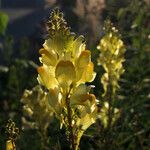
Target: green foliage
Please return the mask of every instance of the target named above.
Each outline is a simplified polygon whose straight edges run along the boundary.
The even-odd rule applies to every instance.
[[[126,145],[128,142],[128,148],[137,149],[138,149],[139,146],[141,149],[148,149],[149,145],[149,138],[148,134],[150,130],[150,122],[148,118],[150,114],[148,110],[149,104],[149,97],[150,89],[149,82],[150,76],[149,78],[150,71],[148,66],[150,65],[150,54],[149,47],[150,49],[149,37],[150,31],[148,28],[148,22],[149,18],[148,9],[149,6],[147,5],[142,1],[133,1],[129,6],[128,8],[124,9],[124,14],[122,14],[122,19],[120,19],[120,24],[123,24],[125,18],[128,17],[128,20],[132,21],[129,25],[130,29],[126,32],[125,27],[126,29],[125,25],[121,26],[124,31],[124,35],[127,40],[128,46],[129,47],[126,64],[126,71],[124,75],[124,79],[122,83],[122,88],[120,92],[120,94],[125,96],[125,99],[123,103],[120,103],[120,106],[124,104],[124,109],[122,117],[126,116],[124,120],[125,124],[125,125],[128,129],[124,130],[122,135],[127,134],[128,134],[130,138],[126,138],[122,137],[121,142],[122,146]],[[133,6],[134,4],[134,8],[133,10]],[[130,16],[127,14],[131,14]]]
[[[29,62],[28,50],[30,46],[27,41],[27,38],[25,42],[24,43],[22,39],[21,46],[17,47],[14,42],[13,37],[9,35],[5,35],[1,41],[0,53],[1,57],[0,64],[0,104],[1,109],[0,114],[0,125],[3,130],[3,125],[5,125],[8,118],[12,118],[20,127],[21,108],[20,99],[22,95],[25,88],[34,86],[37,81],[36,80],[36,76],[35,72],[36,72],[30,64],[32,61]],[[1,145],[0,149],[5,149],[5,144],[4,140],[6,140],[4,133],[2,131],[1,136],[5,138],[1,138],[0,145]],[[19,49],[23,51],[20,52]],[[26,54],[26,58],[24,57]],[[30,76],[34,76],[33,78]]]
[[[0,35],[4,35],[8,24],[8,20],[9,20],[7,15],[5,13],[1,12],[0,13]]]
[[[148,9],[149,5],[146,5],[144,1],[135,0],[130,3],[127,2],[122,8],[117,10],[117,8],[113,6],[113,13],[111,9],[108,12],[108,17],[115,21],[116,26],[118,26],[122,34],[122,39],[125,41],[127,49],[125,56],[126,60],[124,64],[125,72],[122,77],[120,81],[120,88],[117,92],[117,103],[115,104],[121,111],[120,117],[111,130],[108,135],[106,131],[102,127],[99,133],[100,140],[98,144],[100,148],[106,148],[104,140],[108,137],[111,141],[113,143],[111,147],[108,146],[107,149],[149,149],[149,135],[150,127],[149,129],[150,123],[148,117],[150,113],[148,109],[149,105],[149,95],[150,91],[149,80],[149,67],[150,63],[149,38],[148,20],[149,16]],[[113,5],[117,5],[115,1]]]

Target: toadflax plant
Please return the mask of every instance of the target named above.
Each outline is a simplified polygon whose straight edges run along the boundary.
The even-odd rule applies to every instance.
[[[70,148],[73,150],[77,150],[79,146],[80,139],[84,132],[90,125],[94,123],[97,118],[97,101],[94,95],[89,93],[92,86],[88,86],[84,83],[93,81],[96,75],[94,71],[94,65],[91,61],[91,52],[85,49],[85,44],[84,39],[81,35],[76,39],[75,34],[71,33],[69,28],[63,17],[63,14],[56,8],[51,14],[50,19],[48,23],[49,32],[49,36],[43,45],[39,52],[41,55],[40,60],[42,64],[38,69],[38,80],[40,84],[46,87],[46,91],[48,98],[49,105],[52,109],[58,119],[59,119],[61,127],[64,126],[66,129],[67,136],[70,143]]]
[[[24,104],[23,109],[24,117],[22,117],[23,129],[27,129],[29,128],[33,129],[37,129],[41,138],[41,145],[43,149],[48,149],[48,142],[49,144],[47,132],[48,127],[52,121],[53,119],[53,113],[54,113],[48,103],[48,94],[38,85],[31,90],[25,90],[22,98],[21,101]]]
[[[104,127],[110,128],[119,116],[119,110],[113,106],[116,100],[116,91],[118,87],[119,89],[119,85],[118,83],[121,75],[124,71],[124,69],[122,63],[125,61],[124,56],[125,50],[126,52],[125,47],[122,40],[121,41],[120,37],[118,33],[118,30],[114,27],[110,21],[106,21],[105,24],[104,30],[106,34],[104,36],[100,41],[100,42],[97,48],[99,49],[100,53],[98,60],[98,64],[103,66],[102,67],[104,68],[105,72],[102,77],[101,80],[102,85],[103,83],[104,93],[103,95],[104,101],[100,114],[102,119],[101,120],[103,124]]]

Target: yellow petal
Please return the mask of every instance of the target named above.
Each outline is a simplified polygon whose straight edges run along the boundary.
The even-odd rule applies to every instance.
[[[79,81],[82,77],[84,71],[87,67],[91,60],[91,52],[88,50],[84,50],[86,51],[82,51],[79,57],[76,61],[76,66],[77,74],[76,81]]]
[[[76,39],[75,39],[72,45],[72,50],[74,58],[75,57],[79,57],[80,53],[84,50],[85,50],[84,37],[82,36],[80,36]]]
[[[63,107],[62,104],[61,99],[62,101],[62,97],[61,93],[60,93],[58,88],[53,88],[55,89],[49,89],[48,96],[48,101],[53,110],[58,114],[60,114],[61,111]]]
[[[104,74],[101,79],[101,83],[103,84],[104,92],[103,96],[107,93],[108,81],[109,83],[108,73],[104,73]]]
[[[64,48],[64,43],[62,41],[62,37],[59,35],[54,35],[56,36],[52,38],[54,39],[49,38],[51,39],[45,40],[45,44],[44,42],[43,46],[45,49],[50,51],[53,50],[57,53],[63,52],[62,51]]]
[[[44,49],[40,49],[39,53],[43,56],[41,58],[42,63],[43,63],[49,66],[52,65],[50,66],[55,66],[57,62],[57,54],[52,51],[51,52]]]
[[[81,79],[77,82],[81,83],[88,82],[92,82],[94,79],[96,75],[96,73],[94,71],[94,65],[91,61],[83,70],[84,71],[80,70],[83,72],[79,72],[82,74]]]
[[[91,60],[91,52],[88,50],[84,50],[86,51],[82,51],[78,59],[77,60],[77,67],[82,68],[86,67],[89,63]]]
[[[71,97],[70,98],[71,102],[70,100],[71,105],[83,105],[83,103],[87,100],[88,96],[89,89],[88,88],[85,84],[82,84],[78,86]]]
[[[43,66],[38,68],[39,77],[38,77],[41,84],[42,84],[48,88],[48,89],[56,87],[58,83],[57,82],[57,81],[53,75],[51,74],[50,73],[48,69],[49,68],[47,68]]]
[[[71,106],[79,105],[83,105],[86,109],[86,112],[89,113],[93,112],[96,106],[96,99],[95,95],[91,94],[89,94],[89,87],[88,87],[84,84],[80,84],[82,85],[79,85],[73,93],[70,98],[70,102]]]
[[[64,87],[65,86],[70,86],[70,85],[75,79],[76,75],[75,68],[72,62],[70,61],[61,61],[57,64],[55,72],[55,75],[60,85]]]
[[[77,137],[77,145],[79,145],[80,141],[81,138],[83,134],[87,129],[87,128],[93,124],[94,122],[95,124],[95,122],[98,117],[97,113],[97,109],[95,109],[93,113],[90,114],[86,114],[81,117],[82,118],[79,117],[77,118],[76,123],[77,127],[80,128],[80,132],[78,132]]]
[[[51,39],[47,39],[47,41],[46,39],[43,45],[44,49],[48,50],[49,51],[53,50],[51,46]]]
[[[16,148],[15,143],[11,140],[7,140],[6,145],[6,150],[16,150]]]
[[[95,109],[92,113],[88,114],[87,114],[83,117],[77,119],[77,124],[76,122],[77,126],[78,126],[81,128],[80,132],[81,130],[80,137],[81,137],[84,132],[85,130],[86,132],[86,129],[94,123],[95,123],[95,122],[98,117],[97,112],[97,108],[95,108]]]
[[[90,62],[85,70],[84,74],[85,76],[85,80],[88,82],[92,82],[94,80],[96,73],[92,71],[94,71],[94,64],[91,62]]]

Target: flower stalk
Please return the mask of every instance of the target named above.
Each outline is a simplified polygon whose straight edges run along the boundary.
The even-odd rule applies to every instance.
[[[90,93],[91,86],[86,86],[85,82],[92,82],[94,79],[96,74],[94,71],[94,65],[91,61],[91,52],[85,49],[85,44],[83,36],[76,38],[75,34],[71,32],[69,27],[67,27],[67,24],[63,17],[63,15],[57,8],[51,14],[49,22],[48,20],[49,35],[48,39],[46,39],[42,49],[39,50],[41,55],[40,59],[42,66],[38,68],[38,80],[41,85],[46,87],[46,91],[48,98],[49,105],[52,109],[56,117],[59,119],[61,127],[64,126],[66,127],[66,132],[68,136],[70,144],[70,148],[73,150],[77,150],[79,146],[80,140],[84,132],[90,125],[94,123],[97,118],[97,101],[94,95]]]
[[[75,150],[75,142],[73,130],[72,119],[72,111],[70,105],[70,98],[69,100],[68,95],[67,93],[66,100],[67,114],[68,124],[69,128],[68,126],[69,132],[69,140],[71,144],[71,149],[74,150]]]
[[[119,87],[119,83],[120,77],[123,73],[124,71],[123,64],[121,64],[125,61],[124,56],[125,50],[126,52],[125,47],[122,40],[120,38],[120,34],[119,36],[118,31],[108,19],[105,23],[104,30],[106,34],[104,36],[100,41],[99,45],[96,47],[100,50],[100,54],[98,60],[98,65],[102,65],[103,69],[104,67],[105,72],[101,79],[101,83],[103,84],[104,92],[103,96],[104,100],[103,106],[101,110],[101,114],[102,118],[101,120],[105,128],[109,128],[107,129],[110,130],[112,126],[119,116],[119,111],[116,107],[115,109],[114,103],[116,99],[116,91]]]
[[[53,114],[54,114],[51,107],[49,106],[48,101],[48,95],[39,85],[37,86],[36,86],[30,90],[25,90],[23,95],[21,101],[23,104],[23,112],[24,116],[22,118],[23,129],[37,129],[40,136],[41,141],[41,145],[42,149],[48,149],[49,143],[47,130],[49,126],[53,119]]]

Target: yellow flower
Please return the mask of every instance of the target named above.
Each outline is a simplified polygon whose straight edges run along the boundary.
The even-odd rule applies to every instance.
[[[60,86],[65,87],[69,87],[73,82],[74,80],[75,82],[76,75],[75,68],[72,62],[70,61],[61,61],[57,64],[55,72],[55,76],[58,81],[60,85]]]
[[[80,68],[84,68],[85,67],[90,63],[91,59],[91,52],[88,50],[84,50],[84,52],[83,50],[77,60],[77,66]]]
[[[89,113],[93,112],[95,108],[93,107],[96,107],[96,99],[94,95],[93,94],[89,94],[90,90],[90,87],[88,87],[84,84],[80,84],[75,90],[71,96],[70,99],[70,105],[73,106],[78,106],[80,105],[85,107],[87,113]]]
[[[16,148],[15,143],[11,140],[7,140],[6,145],[6,150],[16,150]]]
[[[57,54],[52,50],[50,51],[43,48],[41,49],[40,49],[39,53],[42,55],[41,60],[41,62],[48,66],[55,66],[57,62]]]
[[[98,119],[98,114],[97,116],[98,112],[97,108],[96,106],[94,110],[91,114],[90,112],[89,114],[85,112],[85,114],[83,109],[83,111],[84,115],[79,118],[78,119],[76,123],[77,126],[80,127],[80,130],[77,137],[77,143],[79,144],[81,138],[84,132],[94,123],[95,123],[96,119]]]
[[[98,117],[97,112],[97,108],[93,110],[95,111],[91,112],[93,113],[87,114],[83,117],[79,119],[78,118],[77,125],[81,127],[81,129],[83,132],[86,131],[87,128],[94,123],[95,123],[95,122]]]
[[[38,68],[39,77],[38,75],[38,80],[41,84],[46,86],[48,89],[57,87],[58,83],[54,75],[55,75],[54,72],[54,68],[53,67],[49,67],[45,65],[44,65]]]
[[[121,75],[124,71],[122,63],[125,61],[124,56],[125,50],[126,52],[125,47],[122,40],[120,38],[118,32],[119,31],[114,28],[116,27],[112,27],[112,24],[108,21],[107,20],[105,28],[106,34],[100,41],[100,42],[97,48],[100,50],[100,54],[98,60],[98,64],[101,65],[102,65],[106,72],[103,76],[101,80],[102,83],[104,87],[105,92],[105,94],[107,90],[107,86],[108,82],[113,86],[113,91],[114,93],[119,86],[118,84],[118,80],[119,80]]]
[[[62,94],[61,94],[59,89],[57,88],[53,88],[55,89],[49,89],[48,96],[48,101],[51,107],[54,111],[55,113],[60,115],[63,107],[62,106],[64,105],[62,99]]]
[[[102,123],[103,123],[104,127],[107,127],[113,125],[113,124],[117,119],[119,115],[118,110],[116,107],[115,109],[113,105],[115,101],[116,90],[119,88],[119,84],[118,83],[120,79],[120,77],[124,71],[123,64],[121,64],[125,61],[124,56],[125,50],[126,52],[125,47],[122,40],[121,40],[119,35],[118,32],[115,27],[113,27],[111,22],[109,21],[107,21],[105,25],[105,31],[106,33],[102,39],[101,39],[99,44],[97,48],[99,49],[100,53],[98,60],[98,64],[103,66],[102,67],[104,68],[105,72],[101,78],[101,82],[103,86],[104,92],[103,97],[105,101],[103,103],[100,114]]]
[[[83,50],[78,58],[77,57],[76,64],[77,78],[78,84],[88,82],[92,82],[94,79],[96,75],[96,73],[94,71],[94,66],[92,62],[91,61],[91,52],[88,50],[84,50],[84,52]]]
[[[66,23],[63,18],[61,13],[57,9],[51,13],[50,21],[48,22],[49,30],[49,36],[43,45],[43,47],[40,51],[41,56],[40,59],[42,66],[38,68],[38,79],[39,83],[46,87],[48,89],[47,91],[48,101],[50,106],[57,117],[60,121],[61,125],[63,124],[70,131],[68,132],[73,132],[74,136],[78,139],[76,147],[78,147],[79,143],[79,138],[80,140],[82,134],[79,134],[82,132],[81,125],[84,131],[93,123],[94,123],[97,118],[97,103],[96,99],[94,95],[89,93],[90,88],[85,85],[86,82],[92,82],[97,74],[94,71],[94,65],[91,61],[91,52],[85,49],[85,44],[83,36],[75,37],[75,34],[72,34]],[[77,114],[76,109],[78,112]],[[70,128],[73,127],[73,129]]]
[[[23,110],[23,111],[25,117],[24,118],[22,118],[23,124],[24,127],[37,128],[43,131],[43,130],[45,131],[49,125],[52,120],[53,116],[53,109],[49,104],[48,100],[49,98],[47,93],[42,90],[40,86],[35,86],[31,91],[27,90],[26,89],[21,100],[24,105]],[[31,119],[30,120],[30,121],[25,118],[26,117]]]

